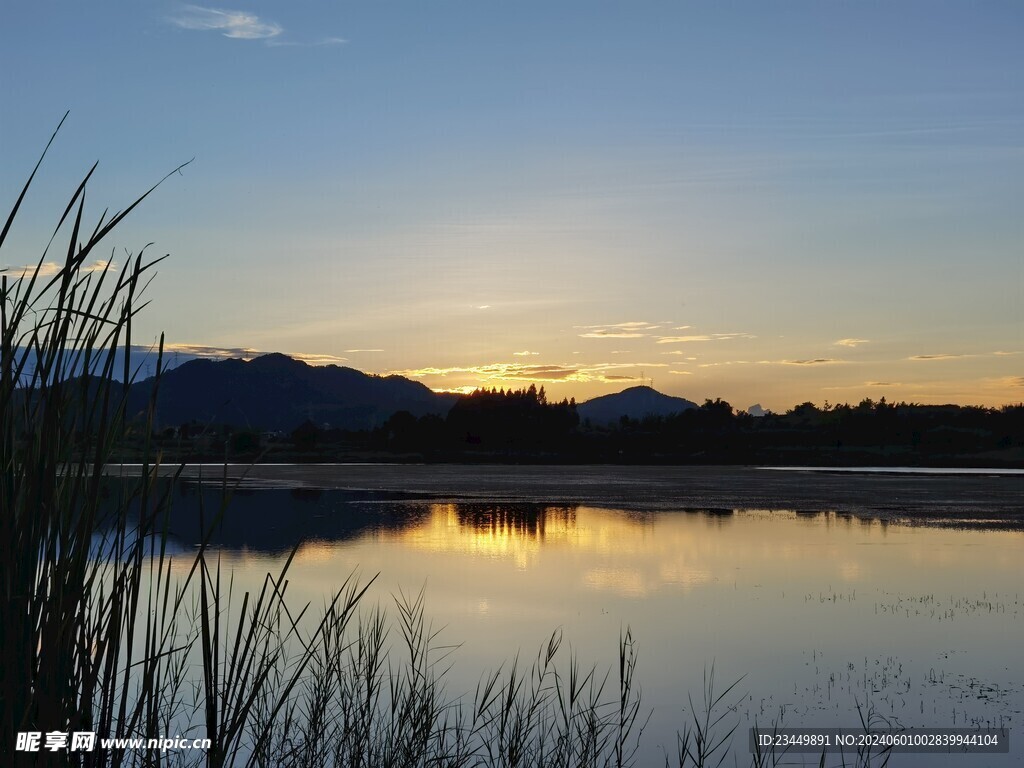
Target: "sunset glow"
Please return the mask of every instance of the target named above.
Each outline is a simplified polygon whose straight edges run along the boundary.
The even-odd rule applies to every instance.
[[[1009,4],[692,3],[600,6],[568,0],[557,7],[403,3],[400,12],[372,4],[349,8],[322,1],[213,7],[162,1],[142,4],[18,4],[0,27],[0,55],[7,78],[0,197],[10,205],[65,109],[71,114],[10,237],[11,276],[39,258],[67,192],[96,158],[88,221],[100,215],[99,200],[124,205],[177,165],[194,157],[125,222],[105,258],[119,264],[152,241],[151,253],[171,254],[147,292],[151,302],[133,335],[141,343],[155,343],[162,331],[178,356],[225,357],[280,351],[310,362],[413,377],[439,392],[544,384],[550,397],[583,400],[642,382],[697,402],[720,396],[741,409],[755,403],[780,411],[804,401],[857,402],[864,398],[993,406],[1024,401],[1020,199],[1024,198],[1023,7]]]

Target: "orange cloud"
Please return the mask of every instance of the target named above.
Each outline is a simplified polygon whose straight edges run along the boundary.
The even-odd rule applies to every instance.
[[[721,333],[675,336],[660,336],[656,343],[663,344],[718,341],[741,338],[750,339],[757,338],[751,334],[735,332],[736,333]]]

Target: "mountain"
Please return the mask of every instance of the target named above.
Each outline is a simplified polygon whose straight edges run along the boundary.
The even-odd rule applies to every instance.
[[[647,386],[635,386],[617,393],[598,397],[587,401],[577,406],[577,412],[582,420],[588,419],[595,424],[604,424],[617,421],[624,415],[632,419],[641,419],[646,415],[666,416],[697,407],[695,403],[682,398],[665,395]]]
[[[399,376],[375,377],[350,368],[331,365],[315,367],[281,354],[268,354],[247,361],[236,359],[215,361],[206,359],[192,360],[162,374],[159,383],[156,417],[160,426],[175,426],[193,421],[204,423],[229,424],[267,431],[289,431],[308,420],[316,424],[345,429],[363,429],[378,426],[396,411],[405,410],[418,417],[428,414],[445,415],[457,399],[456,395],[435,393],[422,384]],[[135,412],[145,410],[155,381],[151,378],[131,386],[130,407]]]

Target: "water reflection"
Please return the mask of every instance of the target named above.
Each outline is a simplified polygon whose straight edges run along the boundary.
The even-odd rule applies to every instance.
[[[183,483],[176,488],[169,523],[170,538],[180,551],[196,547],[203,539],[204,523],[212,528],[209,543],[229,556],[233,553],[279,558],[298,548],[300,559],[324,558],[335,546],[367,541],[431,553],[506,560],[523,569],[538,564],[543,559],[591,556],[602,562],[587,563],[585,580],[595,588],[617,589],[629,594],[644,594],[667,583],[686,586],[734,576],[731,571],[756,567],[769,572],[803,573],[826,581],[857,582],[874,569],[873,558],[859,548],[919,544],[909,548],[886,568],[947,568],[963,560],[965,547],[982,532],[940,528],[915,529],[889,521],[827,511],[707,508],[660,512],[611,510],[579,505],[402,499],[391,492],[295,489],[235,490],[226,504],[220,488]],[[1020,531],[988,531],[986,540],[1023,540]],[[907,531],[923,531],[909,539]]]
[[[171,538],[185,547],[198,547],[208,529],[210,546],[230,552],[234,551],[273,556],[284,556],[296,548],[318,542],[322,544],[340,543],[357,539],[375,531],[401,530],[419,524],[427,514],[422,505],[407,505],[395,500],[395,494],[378,494],[371,491],[361,491],[300,489],[234,490],[227,495],[218,487],[181,483],[177,487],[171,507],[168,524]]]
[[[987,550],[971,549],[983,532],[937,528],[915,529],[876,519],[824,511],[714,508],[665,512],[628,512],[577,505],[400,499],[392,493],[284,489],[236,491],[221,514],[222,494],[218,489],[184,484],[176,491],[169,528],[178,549],[187,551],[202,542],[202,520],[218,519],[209,542],[226,556],[276,560],[297,549],[297,562],[329,562],[339,547],[388,547],[433,558],[427,573],[454,567],[478,568],[482,561],[505,561],[519,570],[535,568],[565,570],[586,589],[640,598],[665,589],[685,591],[712,582],[789,585],[858,585],[884,574],[896,584],[918,583],[921,573],[948,573],[951,568],[1016,567],[1018,552],[1004,557],[993,542],[1008,541],[1020,545],[1021,532],[984,532]]]
[[[476,557],[512,559],[519,568],[525,568],[535,562],[542,548],[578,538],[577,506],[547,506],[528,504],[506,505],[445,503],[427,505],[422,520],[401,530],[386,532],[381,538],[398,541],[407,546],[436,553],[457,552]]]
[[[530,655],[559,626],[584,660],[612,662],[619,631],[628,624],[639,642],[645,702],[656,709],[650,727],[653,762],[662,762],[656,744],[673,745],[675,732],[685,721],[686,693],[700,692],[704,667],[712,662],[730,680],[743,675],[748,697],[736,710],[746,728],[756,719],[763,725],[784,710],[787,723],[849,726],[858,722],[855,704],[867,701],[909,726],[980,722],[1019,726],[1024,697],[1018,650],[1024,643],[1024,532],[909,526],[828,511],[714,508],[658,512],[630,512],[587,505],[405,498],[390,494],[343,491],[306,492],[276,489],[235,493],[212,539],[239,585],[253,589],[297,547],[289,589],[296,601],[320,604],[352,570],[381,575],[370,597],[386,605],[393,594],[426,586],[428,612],[446,642],[460,647],[447,684],[452,691],[472,691],[480,674],[523,652]],[[207,518],[221,506],[219,491],[186,486],[176,493],[170,531],[185,551],[200,542],[200,508]],[[1003,764],[1013,764],[1023,753],[1015,751]]]

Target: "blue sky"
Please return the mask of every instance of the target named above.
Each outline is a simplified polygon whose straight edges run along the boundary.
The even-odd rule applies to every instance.
[[[35,261],[76,179],[98,158],[100,165],[90,196],[95,213],[125,204],[179,163],[196,158],[127,221],[110,246],[172,254],[153,285],[139,332],[190,349],[281,351],[383,373],[399,370],[439,389],[544,382],[551,393],[583,399],[653,378],[657,389],[699,400],[722,396],[738,407],[877,398],[994,404],[1024,400],[1024,274],[1022,268],[1024,177],[1024,7],[1016,3],[573,3],[94,3],[60,2],[9,7],[0,31],[0,203],[8,205],[63,111],[72,111],[2,260],[11,267]]]

